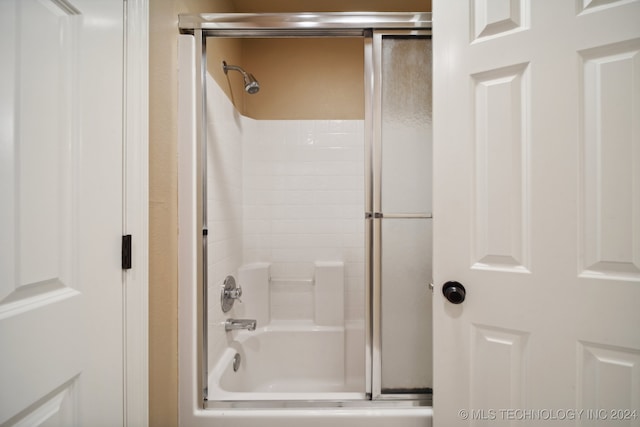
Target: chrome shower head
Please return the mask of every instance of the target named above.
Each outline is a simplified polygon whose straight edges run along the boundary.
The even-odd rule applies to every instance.
[[[250,73],[245,72],[241,67],[227,64],[226,61],[223,61],[223,69],[226,75],[228,72],[228,70],[234,70],[238,71],[242,74],[244,81],[244,88],[246,92],[250,94],[254,94],[258,92],[260,88],[259,84],[255,77]]]
[[[244,78],[245,87],[245,91],[250,94],[254,94],[258,92],[260,89],[259,83],[251,73],[248,73]]]

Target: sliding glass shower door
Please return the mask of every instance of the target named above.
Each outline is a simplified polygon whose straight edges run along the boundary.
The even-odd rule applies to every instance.
[[[429,14],[396,14],[242,15],[213,14],[181,17],[181,29],[196,36],[195,69],[202,73],[196,81],[196,132],[202,180],[197,203],[201,208],[198,263],[200,304],[196,307],[200,323],[201,398],[207,407],[286,407],[294,400],[298,406],[429,405],[432,385],[431,301],[432,227],[431,31]],[[253,72],[260,83],[260,93],[245,92],[234,84],[242,74],[224,75],[225,62]],[[220,301],[225,295],[220,284],[235,274],[244,302],[226,311]],[[320,110],[309,106],[345,104],[345,99],[365,101],[348,116],[337,116],[335,107],[322,117],[300,113]],[[285,109],[285,102],[303,102]],[[251,327],[226,328],[229,323]]]
[[[373,371],[372,394],[374,399],[396,399],[417,398],[432,391],[431,294],[429,287],[432,276],[432,190],[431,39],[427,34],[373,33],[373,66],[374,72],[373,154],[372,217],[373,225],[372,270],[373,284]]]

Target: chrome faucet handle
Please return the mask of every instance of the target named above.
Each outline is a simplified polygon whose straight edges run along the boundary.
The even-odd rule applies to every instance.
[[[237,288],[226,290],[224,291],[226,296],[229,298],[233,299],[238,300],[238,302],[242,303],[241,297],[242,295],[242,288],[239,286],[235,287]]]
[[[233,306],[234,302],[237,300],[241,303],[242,290],[240,286],[236,286],[235,278],[230,275],[225,278],[224,283],[221,294],[221,308],[224,313],[228,312]]]

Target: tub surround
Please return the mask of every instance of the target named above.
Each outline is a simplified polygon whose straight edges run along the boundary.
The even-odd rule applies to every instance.
[[[207,127],[208,255],[208,361],[211,368],[227,348],[229,339],[222,326],[227,318],[249,318],[257,320],[259,328],[276,320],[307,320],[319,325],[347,327],[347,345],[346,365],[355,373],[348,378],[351,384],[359,384],[364,371],[363,341],[358,334],[362,334],[364,321],[364,161],[364,123],[360,120],[254,120],[241,115],[212,77],[207,74],[207,106],[209,118]],[[226,276],[232,274],[243,289],[242,303],[236,304],[230,313],[222,313],[220,307],[220,290]],[[328,284],[318,287],[318,281]]]
[[[312,278],[271,278],[269,263],[253,263],[239,267],[237,284],[243,288],[242,302],[236,301],[232,309],[223,315],[229,318],[249,318],[257,320],[258,328],[254,331],[241,330],[225,331],[223,342],[215,343],[217,350],[213,358],[210,354],[209,391],[208,399],[215,401],[282,400],[353,399],[364,398],[364,354],[355,347],[349,352],[345,352],[347,336],[363,335],[363,329],[357,331],[352,323],[347,334],[344,313],[344,262],[315,262],[315,273]],[[233,371],[233,359],[237,353],[241,356],[240,370]],[[222,324],[210,324],[210,329],[225,329]]]
[[[243,289],[242,303],[235,305],[233,311],[239,316],[252,318],[257,320],[258,328],[270,323],[271,319],[271,299],[269,283],[270,275],[270,263],[251,263],[243,266],[239,268],[237,278]]]
[[[315,262],[315,296],[314,300],[315,306],[315,323],[319,325],[328,326],[340,326],[344,327],[344,264],[341,262]]]

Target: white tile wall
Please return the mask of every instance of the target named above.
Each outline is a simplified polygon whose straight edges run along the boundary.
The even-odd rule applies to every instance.
[[[241,117],[212,78],[207,75],[207,108],[208,112],[207,143],[207,168],[208,246],[208,278],[209,288],[208,317],[209,367],[217,358],[226,345],[226,338],[223,323],[226,318],[236,316],[233,310],[226,314],[222,312],[220,302],[220,293],[225,276],[232,274],[238,279],[238,270],[243,262],[242,239],[243,196],[242,157],[242,126]]]
[[[345,263],[346,319],[363,319],[364,312],[364,121],[325,120],[283,121],[243,119],[244,223],[244,262],[271,262],[271,273],[273,278],[313,278],[315,261],[341,261]]]
[[[364,121],[326,120],[289,121],[285,120],[254,120],[241,116],[210,76],[207,81],[208,124],[207,139],[209,254],[209,362],[216,360],[226,343],[223,321],[229,317],[250,316],[239,306],[224,315],[220,308],[220,289],[225,276],[232,273],[238,279],[238,269],[243,265],[258,262],[270,262],[270,273],[273,279],[313,279],[315,262],[329,262],[340,261],[344,263],[345,321],[363,321],[364,311]],[[271,303],[276,305],[296,296],[272,292]],[[289,284],[278,287],[276,282],[275,291],[283,291]],[[309,311],[308,301],[298,308]]]

